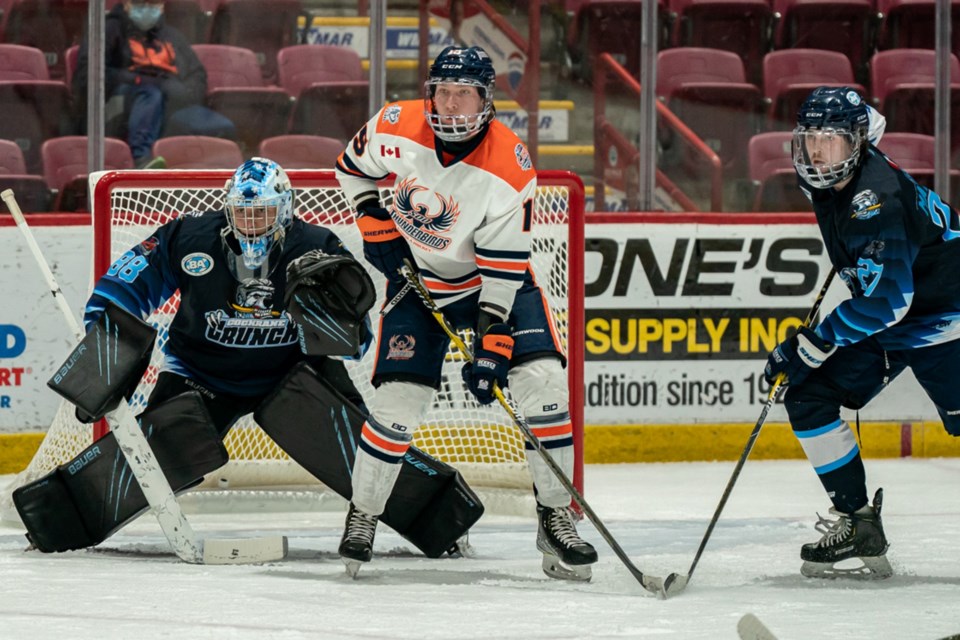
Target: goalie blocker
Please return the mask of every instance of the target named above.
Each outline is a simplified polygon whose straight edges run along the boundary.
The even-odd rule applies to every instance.
[[[351,477],[356,451],[365,417],[360,410],[322,380],[308,364],[300,363],[254,413],[256,421],[271,438],[299,464],[341,496],[349,500],[352,494]],[[399,476],[381,519],[414,545],[428,557],[435,558],[455,549],[455,544],[483,514],[482,503],[457,470],[411,446],[402,462]]]

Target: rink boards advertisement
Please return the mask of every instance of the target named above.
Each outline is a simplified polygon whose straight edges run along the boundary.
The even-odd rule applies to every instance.
[[[767,354],[803,322],[831,266],[812,215],[716,214],[597,214],[587,215],[585,269],[585,417],[586,424],[686,424],[702,422],[755,422],[770,390],[762,375]],[[861,413],[873,420],[901,420],[938,419],[926,397],[908,371]],[[849,294],[836,277],[821,310],[825,313]],[[780,404],[769,413],[769,421],[786,421],[786,412]]]
[[[803,320],[821,285],[829,265],[811,216],[704,214],[616,214],[588,214],[586,232],[585,416],[587,424],[690,424],[702,422],[754,423],[766,398],[767,387],[761,376],[767,353]],[[0,253],[5,303],[0,314],[0,433],[40,431],[49,425],[60,401],[45,385],[73,346],[69,332],[19,231],[7,220],[0,223],[0,240],[8,250]],[[33,231],[71,307],[79,312],[90,289],[91,239],[89,228],[71,220],[85,221],[84,216],[33,216]],[[908,372],[862,412],[864,419],[889,421],[936,420],[936,413]],[[826,311],[848,294],[837,279],[823,304]],[[770,413],[771,422],[787,419],[781,405]]]

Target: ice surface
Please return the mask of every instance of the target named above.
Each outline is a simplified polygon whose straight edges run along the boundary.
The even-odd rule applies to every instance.
[[[799,461],[748,461],[687,591],[668,601],[658,600],[638,585],[589,523],[579,525],[584,536],[596,545],[602,557],[589,584],[554,582],[541,574],[533,518],[485,516],[470,534],[476,558],[429,560],[417,555],[410,545],[381,525],[375,547],[376,556],[355,581],[348,578],[336,554],[344,513],[191,516],[195,530],[206,536],[252,536],[278,532],[290,536],[290,555],[285,561],[264,566],[190,566],[172,556],[153,517],[144,517],[92,551],[52,555],[24,551],[22,530],[0,527],[0,640],[129,639],[200,639],[401,638],[466,640],[591,638],[734,639],[738,618],[751,611],[782,640],[819,638],[934,639],[960,632],[960,459],[866,460],[870,490],[885,487],[884,522],[892,546],[888,555],[898,575],[879,582],[817,581],[799,576],[799,545],[818,538],[813,528],[816,510],[825,514],[829,504],[808,463]],[[589,465],[586,472],[587,499],[641,569],[655,575],[686,572],[734,463]]]

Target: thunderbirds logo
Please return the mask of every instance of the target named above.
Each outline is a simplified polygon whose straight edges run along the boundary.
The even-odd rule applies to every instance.
[[[452,240],[441,235],[452,228],[460,214],[459,206],[451,197],[445,198],[440,194],[435,194],[440,206],[438,211],[434,211],[426,204],[414,202],[414,196],[421,191],[427,191],[426,187],[416,185],[413,177],[400,182],[396,188],[393,208],[395,222],[404,235],[424,248],[439,251],[445,250]]]
[[[205,317],[208,325],[205,337],[212,342],[232,347],[247,348],[284,346],[298,342],[297,326],[288,313],[273,310],[274,287],[268,279],[248,279],[239,285],[236,294],[236,302],[229,305],[232,312],[219,309],[205,313]]]

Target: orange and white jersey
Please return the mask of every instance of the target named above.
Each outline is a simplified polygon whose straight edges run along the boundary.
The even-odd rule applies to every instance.
[[[496,120],[492,121],[481,143],[471,151],[444,162],[424,113],[422,99],[388,104],[360,130],[337,160],[337,179],[355,206],[378,195],[376,181],[392,174],[396,175],[394,202],[386,207],[402,236],[407,240],[428,288],[441,306],[480,290],[480,301],[509,312],[527,271],[531,239],[530,231],[537,176],[524,143],[507,127]]]

